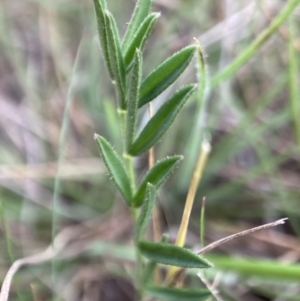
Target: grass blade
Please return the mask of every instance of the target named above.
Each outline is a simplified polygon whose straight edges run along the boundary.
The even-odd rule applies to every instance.
[[[185,48],[174,54],[155,69],[142,83],[140,91],[140,97],[138,106],[140,107],[152,100],[161,93],[175,81],[186,68],[190,62],[195,52],[196,46],[192,45]]]
[[[156,243],[150,242],[142,241],[137,244],[142,255],[148,258],[150,260],[162,264],[175,266],[187,268],[196,268],[200,269],[213,267],[213,265],[205,259],[188,249],[169,244],[163,243]]]
[[[212,87],[216,86],[222,81],[230,77],[237,70],[243,65],[244,65],[246,61],[254,55],[257,51],[270,37],[274,32],[276,32],[281,25],[289,16],[294,10],[300,2],[300,0],[289,0],[284,8],[272,22],[269,27],[266,28],[247,48],[242,52],[240,54],[231,64],[226,67],[212,79],[211,84]]]
[[[192,84],[184,87],[179,90],[170,98],[165,102],[157,112],[150,120],[144,128],[138,137],[134,142],[130,150],[130,154],[135,155],[139,155],[145,152],[151,148],[163,135],[174,121],[180,111],[186,102],[189,97],[196,89],[196,85]]]
[[[273,260],[260,259],[248,258],[233,258],[233,257],[224,255],[208,254],[207,257],[215,263],[216,268],[225,271],[232,271],[237,273],[245,277],[257,277],[276,280],[279,281],[281,280],[293,282],[299,282],[300,276],[300,264],[295,264],[297,263],[290,264]]]
[[[66,151],[67,143],[69,135],[69,127],[71,107],[73,103],[74,99],[74,95],[76,88],[76,75],[79,69],[80,60],[82,56],[83,52],[83,45],[85,45],[85,41],[83,36],[80,42],[72,70],[71,80],[69,85],[68,90],[66,97],[66,103],[64,108],[63,117],[61,128],[59,135],[59,142],[57,163],[57,167],[54,181],[53,196],[52,224],[51,235],[51,244],[54,245],[55,237],[58,231],[59,226],[61,219],[60,215],[58,213],[58,209],[61,203],[60,199],[60,195],[62,187],[62,181],[61,176],[62,164],[64,160],[66,155]],[[51,281],[53,285],[57,285],[58,266],[58,262],[54,256],[51,261]],[[55,294],[52,296],[55,297]]]
[[[289,80],[290,98],[290,102],[291,114],[294,125],[294,129],[296,142],[300,150],[300,91],[298,82],[299,66],[297,55],[294,43],[295,43],[297,35],[296,26],[296,21],[292,15],[289,21],[289,44],[288,48],[289,58]]]

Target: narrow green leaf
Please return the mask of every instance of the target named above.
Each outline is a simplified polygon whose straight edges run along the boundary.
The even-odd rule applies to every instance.
[[[133,205],[137,207],[138,207],[142,204],[145,197],[147,185],[147,183],[150,183],[155,186],[156,190],[162,185],[178,165],[179,163],[183,158],[182,156],[171,156],[173,157],[168,157],[164,159],[157,162],[148,172],[143,179],[136,193],[133,198]]]
[[[128,204],[131,205],[132,193],[130,181],[123,164],[121,160],[117,154],[107,140],[101,136],[94,134],[94,138],[97,142],[101,155],[109,173],[112,179],[125,199]]]
[[[145,19],[149,13],[151,8],[152,2],[152,0],[138,0],[135,7],[132,17],[130,21],[126,32],[122,43],[122,49],[127,49],[128,46],[131,42],[140,25]]]
[[[156,187],[148,182],[147,187],[147,194],[146,199],[143,205],[138,219],[135,236],[135,241],[138,242],[138,241],[145,231],[146,228],[151,217],[151,216],[155,202],[156,196]]]
[[[213,267],[213,265],[205,259],[188,249],[169,244],[161,243],[156,243],[150,242],[142,241],[137,244],[142,255],[148,258],[150,260],[162,264],[175,266],[187,268],[196,268],[200,269]]]
[[[146,292],[153,297],[159,299],[159,300],[172,301],[202,301],[206,300],[213,295],[211,293],[209,290],[205,289],[185,289],[169,287],[164,287],[152,286],[150,287],[146,287]]]
[[[174,121],[176,117],[189,97],[196,89],[196,85],[191,84],[184,87],[179,90],[170,98],[163,104],[157,112],[150,120],[144,128],[138,137],[134,142],[130,150],[130,155],[139,155],[145,152],[151,148],[163,135]]]
[[[113,78],[113,74],[110,62],[108,47],[107,38],[107,34],[105,16],[106,3],[105,0],[94,0],[94,6],[96,15],[98,32],[99,36],[100,44],[102,52],[103,57],[108,71],[111,78],[112,80]]]
[[[161,93],[177,79],[180,75],[186,68],[191,60],[194,54],[196,47],[194,44],[185,48],[174,54],[155,69],[142,83],[140,91],[139,108],[153,99]]]
[[[131,67],[133,62],[136,47],[137,48],[141,50],[139,51],[142,51],[148,39],[157,20],[160,15],[160,13],[153,13],[147,16],[147,17],[140,26],[134,36],[131,42],[126,49],[123,50],[125,67],[127,72]]]
[[[124,63],[121,51],[119,37],[115,21],[111,13],[105,10],[105,20],[107,28],[107,41],[110,61],[114,82],[116,86],[117,96],[118,100],[118,104],[121,109],[126,109],[126,100],[125,89],[126,83],[125,70]]]
[[[127,118],[126,127],[126,147],[128,152],[132,144],[134,137],[136,124],[137,112],[137,105],[139,94],[139,89],[141,81],[142,65],[142,59],[140,51],[137,48],[136,50],[131,78],[127,99],[127,113],[126,120]]]

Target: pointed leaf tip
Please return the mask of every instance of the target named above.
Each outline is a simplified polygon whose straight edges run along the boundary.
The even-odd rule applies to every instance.
[[[189,64],[193,56],[196,49],[196,45],[192,45],[182,49],[170,57],[166,60],[148,75],[143,81],[141,85],[140,91],[139,108],[149,102],[164,91],[168,87],[175,81],[186,68]]]
[[[135,156],[140,155],[145,152],[149,150],[165,133],[174,121],[177,116],[190,96],[196,89],[197,85],[192,84],[184,87],[179,90],[162,105],[154,116],[151,118],[142,131],[133,143],[130,149],[130,154]]]

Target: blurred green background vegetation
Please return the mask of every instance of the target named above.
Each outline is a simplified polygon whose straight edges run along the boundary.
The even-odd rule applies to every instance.
[[[120,136],[115,108],[114,91],[101,57],[92,1],[45,0],[4,1],[0,3],[0,188],[1,213],[0,234],[0,283],[14,259],[38,253],[50,244],[53,235],[64,229],[69,229],[66,240],[68,244],[58,265],[58,272],[53,276],[50,261],[18,271],[9,300],[50,300],[52,289],[60,296],[60,300],[133,300],[132,288],[125,278],[130,274],[132,234],[130,215],[109,178],[100,158],[93,137],[95,132],[108,138],[116,149],[120,151]],[[169,233],[171,241],[175,239],[181,217],[187,190],[203,135],[211,137],[212,150],[196,198],[186,245],[199,249],[199,219],[202,197],[206,197],[205,235],[207,243],[242,230],[288,216],[289,221],[286,225],[242,238],[221,247],[214,254],[229,254],[232,265],[219,272],[217,288],[224,300],[300,300],[299,271],[289,278],[281,263],[296,263],[300,257],[300,164],[299,160],[300,142],[299,56],[300,44],[299,35],[300,11],[298,7],[284,25],[233,75],[207,91],[207,99],[202,103],[195,97],[190,100],[178,119],[154,151],[157,160],[167,155],[181,154],[185,156],[184,162],[160,190],[159,195],[160,218],[164,233]],[[174,52],[194,42],[193,37],[198,38],[206,52],[210,78],[217,74],[251,43],[283,8],[287,1],[237,1],[155,0],[153,10],[163,13],[146,47],[144,58],[144,76]],[[107,5],[115,16],[120,34],[124,33],[135,4],[133,0],[111,1]],[[165,97],[184,83],[197,81],[195,61],[176,83],[164,93]],[[261,263],[241,271],[237,257],[246,259],[271,260],[274,270],[262,274],[265,266]],[[141,157],[135,163],[142,177],[147,168],[147,157]],[[146,110],[139,118],[140,129],[149,116]],[[156,99],[153,104],[155,109],[164,99]],[[51,277],[56,279],[56,286],[51,285]]]

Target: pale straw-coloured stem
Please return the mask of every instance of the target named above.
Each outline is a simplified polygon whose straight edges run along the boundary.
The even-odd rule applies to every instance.
[[[199,183],[202,177],[203,173],[209,154],[211,150],[211,146],[209,142],[205,139],[203,139],[200,152],[196,166],[193,174],[188,193],[183,214],[179,230],[175,244],[178,246],[182,247],[185,243],[187,230],[191,212],[194,200]],[[177,267],[171,266],[168,271],[167,279],[171,277],[175,274],[178,269]]]
[[[188,225],[193,204],[197,189],[203,173],[208,157],[209,153],[211,149],[210,143],[204,139],[202,143],[200,154],[198,160],[192,179],[189,189],[182,218],[182,219],[175,245],[179,246],[183,246],[185,242]]]

